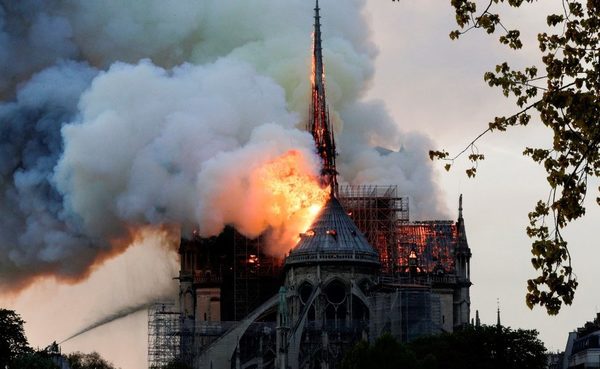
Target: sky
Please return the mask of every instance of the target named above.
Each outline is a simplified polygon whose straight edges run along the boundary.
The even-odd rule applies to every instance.
[[[542,340],[551,351],[564,349],[568,332],[594,318],[600,306],[600,290],[594,286],[600,251],[596,244],[595,226],[600,222],[600,211],[589,195],[587,215],[569,226],[564,233],[568,240],[579,284],[573,305],[563,307],[558,316],[548,316],[542,308],[527,309],[524,301],[527,279],[535,275],[530,263],[529,240],[526,236],[527,214],[538,200],[546,197],[548,192],[543,169],[521,154],[526,146],[548,144],[550,137],[534,120],[530,126],[484,137],[477,146],[487,157],[479,166],[476,179],[468,179],[464,173],[467,163],[459,159],[451,171],[445,173],[441,163],[434,163],[431,179],[439,188],[440,213],[453,219],[457,216],[458,196],[462,193],[467,236],[473,255],[471,262],[471,316],[478,310],[483,323],[495,323],[497,306],[501,309],[502,324],[517,328],[538,329]],[[453,15],[447,1],[431,0],[368,0],[362,12],[367,21],[349,33],[370,35],[370,42],[377,50],[367,88],[360,88],[359,101],[382,101],[391,118],[407,139],[403,144],[409,146],[411,137],[427,136],[432,149],[444,148],[452,153],[461,149],[486,127],[492,117],[514,111],[510,101],[483,82],[483,73],[504,59],[521,66],[537,63],[533,31],[525,31],[526,48],[518,54],[500,46],[494,37],[471,32],[457,41],[451,41],[447,35],[453,28]],[[16,309],[26,320],[26,332],[33,346],[43,347],[54,341],[60,341],[99,318],[146,301],[150,298],[167,298],[176,290],[177,260],[168,235],[157,231],[148,231],[123,253],[99,265],[93,264],[89,278],[68,284],[52,278],[41,280],[19,294],[0,294],[0,306]],[[96,350],[121,368],[140,369],[146,367],[147,313],[141,311],[63,343],[63,352]],[[544,25],[543,13],[559,1],[529,7],[522,12],[508,11],[508,24],[531,30]],[[322,0],[324,26],[332,10],[347,11],[341,3]],[[326,69],[330,74],[337,61],[328,60],[325,54]],[[331,96],[336,100],[337,90],[333,84]],[[323,41],[326,51],[328,39],[325,31]],[[413,220],[418,220],[419,211],[414,211]]]

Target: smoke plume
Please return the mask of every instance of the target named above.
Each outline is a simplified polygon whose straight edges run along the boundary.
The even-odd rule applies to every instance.
[[[279,2],[260,0],[249,2],[182,0],[147,0],[134,2],[57,0],[25,0],[17,2],[0,1],[0,99],[0,183],[0,289],[18,290],[36,278],[47,275],[72,280],[85,276],[96,263],[121,251],[142,227],[170,227],[188,233],[196,227],[204,235],[213,235],[229,224],[250,237],[274,228],[280,241],[294,233],[286,226],[303,222],[303,205],[319,197],[319,189],[299,187],[298,182],[309,183],[320,171],[310,135],[303,131],[308,112],[312,9],[312,2],[301,0]],[[341,177],[349,183],[399,184],[400,194],[411,196],[411,212],[418,217],[437,217],[445,215],[431,166],[425,156],[431,141],[419,134],[402,132],[379,102],[361,100],[373,74],[374,46],[369,40],[369,27],[362,10],[365,0],[352,0],[339,4],[323,0],[323,38],[328,100],[339,143]],[[281,168],[281,161],[292,160],[294,172],[280,171],[273,179],[287,184],[288,191],[266,191],[265,168]],[[288,192],[296,197],[291,199],[276,195]]]

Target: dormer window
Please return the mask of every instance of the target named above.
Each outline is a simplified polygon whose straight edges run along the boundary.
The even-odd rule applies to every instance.
[[[409,259],[409,266],[416,266],[417,264],[417,255],[415,251],[416,250],[411,250],[408,257]]]

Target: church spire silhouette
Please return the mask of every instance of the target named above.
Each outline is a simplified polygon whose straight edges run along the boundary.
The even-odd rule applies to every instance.
[[[336,196],[338,191],[336,160],[336,151],[334,134],[331,125],[329,115],[329,110],[326,102],[325,85],[325,76],[322,49],[321,26],[319,13],[320,9],[318,0],[316,2],[314,20],[313,49],[311,85],[311,100],[309,120],[307,130],[312,134],[316,146],[316,150],[322,161],[322,176],[323,182],[331,187],[331,193]]]

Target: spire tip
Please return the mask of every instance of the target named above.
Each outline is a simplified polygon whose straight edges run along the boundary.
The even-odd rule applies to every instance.
[[[497,298],[497,327],[501,327],[500,311],[500,307],[499,298]]]

